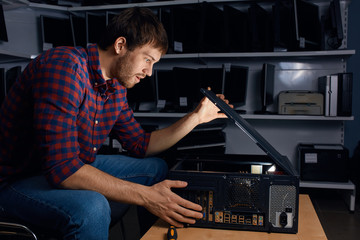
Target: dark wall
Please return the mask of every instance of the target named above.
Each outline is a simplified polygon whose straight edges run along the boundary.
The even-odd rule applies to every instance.
[[[348,40],[347,45],[348,49],[355,49],[356,54],[350,57],[347,63],[347,70],[354,73],[353,79],[353,115],[355,119],[354,121],[345,121],[345,146],[350,149],[350,154],[352,157],[352,153],[357,144],[360,139],[360,28],[359,24],[360,20],[360,1],[356,0],[352,0],[349,6],[348,23]]]

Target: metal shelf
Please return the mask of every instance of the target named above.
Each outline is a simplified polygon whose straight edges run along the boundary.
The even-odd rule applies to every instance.
[[[114,4],[101,5],[87,6],[72,6],[70,7],[53,5],[47,4],[35,3],[29,2],[29,7],[48,9],[52,10],[69,11],[75,12],[76,11],[91,11],[112,10],[121,9],[135,7],[135,6],[140,7],[154,7],[167,6],[178,5],[195,4],[203,1],[193,0],[177,0],[175,1],[165,1],[143,2],[136,3]],[[231,0],[229,1],[233,1],[235,0]]]
[[[355,54],[355,50],[333,50],[331,51],[321,51],[287,52],[265,52],[243,53],[198,53],[176,54],[167,54],[162,57],[162,59],[185,59],[208,58],[254,58],[258,57],[265,58],[263,57],[284,58],[288,58],[292,57],[297,58],[306,57],[317,58],[331,56],[345,57],[349,57]],[[7,58],[14,59],[18,58],[25,59],[31,59],[35,58],[38,54],[34,54],[32,55],[13,52],[6,51],[0,49],[0,62]]]
[[[25,60],[29,60],[33,59],[38,55],[36,54],[32,55],[28,54],[19,53],[0,49],[0,63],[6,63],[20,61]]]
[[[134,116],[137,117],[143,117],[160,118],[180,118],[186,115],[188,113],[170,113],[152,112],[134,112]]]
[[[333,117],[318,116],[296,115],[272,115],[250,114],[241,114],[240,116],[244,118],[245,119],[254,119],[275,120],[299,120],[332,121],[347,121],[354,120],[354,116],[345,117],[341,116]],[[188,113],[173,113],[153,112],[134,112],[134,116],[137,117],[163,118],[180,118],[186,115]]]
[[[327,189],[342,190],[346,190],[346,192],[343,196],[345,201],[348,203],[349,209],[351,212],[355,212],[355,208],[356,188],[355,184],[350,181],[346,182],[337,182],[309,181],[300,181],[300,187],[305,188],[312,188]]]
[[[69,9],[69,7],[57,5],[48,4],[44,4],[38,3],[30,2],[29,1],[28,6],[34,8],[39,8],[51,10],[66,11],[70,10]]]
[[[261,58],[265,57],[278,58],[287,58],[291,57],[292,58],[307,57],[316,58],[332,56],[337,57],[335,56],[342,57],[349,57],[355,54],[355,50],[341,49],[343,50],[316,51],[306,51],[284,52],[257,52],[221,53],[204,53],[172,54],[167,54],[162,58],[165,59],[190,58],[256,58],[261,57]]]
[[[240,53],[197,53],[175,54],[167,54],[162,57],[162,59],[193,59],[200,58],[198,59],[205,58],[255,58],[259,57],[264,58],[268,57],[277,58],[297,58],[306,57],[313,58],[330,57],[330,56],[334,57],[338,56],[339,57],[349,57],[355,54],[355,50],[333,50],[329,51],[309,51],[287,52],[262,52]],[[38,54],[34,54],[32,55],[13,52],[8,51],[0,49],[0,62],[4,58],[14,58],[31,59],[35,58]]]
[[[333,117],[323,116],[301,115],[271,115],[251,114],[246,114],[241,116],[246,119],[262,119],[281,120],[310,120],[329,121],[343,121],[354,120],[353,116],[346,117],[348,116],[337,116]]]
[[[63,6],[47,4],[35,3],[24,0],[19,1],[26,4],[31,7],[47,9],[51,10],[70,11],[89,11],[110,10],[121,9],[133,7],[137,6],[140,7],[154,7],[169,6],[178,5],[195,4],[204,2],[219,3],[244,2],[242,3],[248,4],[250,0],[185,0],[163,1],[141,2],[137,3],[117,4],[98,5],[90,6]],[[315,3],[329,2],[329,0],[313,0],[314,4]],[[349,2],[351,0],[345,0],[345,2]],[[262,2],[266,3],[265,0]]]
[[[314,181],[300,181],[300,187],[309,188],[313,188],[332,189],[351,190],[355,190],[356,188],[356,186],[351,181],[345,182],[332,182]]]

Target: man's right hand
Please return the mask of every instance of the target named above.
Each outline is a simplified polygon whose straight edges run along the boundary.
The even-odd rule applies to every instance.
[[[165,180],[150,187],[148,194],[145,194],[144,199],[145,202],[143,206],[150,212],[164,220],[170,224],[176,227],[183,227],[183,223],[190,224],[194,224],[196,220],[202,218],[202,207],[199,205],[182,198],[173,192],[172,193],[171,188],[183,188],[187,186],[187,182],[172,180]]]

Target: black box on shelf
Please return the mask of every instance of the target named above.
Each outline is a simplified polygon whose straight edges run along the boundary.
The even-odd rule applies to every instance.
[[[348,169],[349,154],[347,149],[340,144],[298,144],[298,150],[300,167],[300,179],[306,181],[321,181],[342,182],[346,182],[349,180]]]
[[[351,116],[352,114],[352,101],[353,81],[353,74],[352,72],[348,72],[346,73],[338,73],[338,100],[337,115],[340,116]]]
[[[324,116],[352,116],[352,103],[353,81],[353,72],[347,72],[345,73],[339,73],[322,76],[318,77],[318,89],[320,93],[324,94]]]

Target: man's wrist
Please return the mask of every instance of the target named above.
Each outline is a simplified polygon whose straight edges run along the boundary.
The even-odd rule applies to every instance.
[[[202,123],[201,118],[199,113],[195,110],[195,111],[189,113],[188,116],[189,121],[193,127],[195,127],[200,124]]]
[[[150,201],[148,200],[151,198],[151,194],[150,187],[148,186],[140,185],[137,191],[137,195],[136,193],[137,197],[138,195],[137,199],[134,199],[135,203],[135,205],[138,205],[146,208],[149,204]]]

